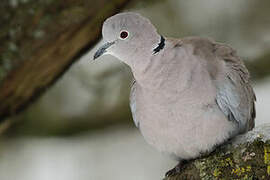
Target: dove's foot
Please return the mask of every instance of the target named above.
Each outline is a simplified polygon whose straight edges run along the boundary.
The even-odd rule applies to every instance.
[[[185,165],[186,165],[188,161],[184,160],[181,161],[172,169],[167,172],[166,172],[165,176],[168,177],[170,177],[180,173],[185,167]]]

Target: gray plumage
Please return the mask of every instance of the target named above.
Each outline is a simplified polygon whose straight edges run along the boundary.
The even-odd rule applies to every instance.
[[[179,160],[195,158],[206,152],[212,151],[215,146],[220,144],[232,137],[238,134],[246,132],[254,127],[255,109],[254,105],[255,97],[254,93],[249,81],[249,74],[241,59],[236,54],[235,50],[224,44],[217,43],[210,39],[195,37],[191,37],[180,39],[165,38],[164,44],[161,37],[149,20],[135,13],[120,13],[106,20],[103,26],[103,37],[105,41],[112,44],[110,47],[106,47],[106,53],[114,55],[131,67],[135,80],[132,84],[130,100],[130,104],[134,122],[141,132],[147,142],[155,147],[159,150]],[[98,57],[102,54],[98,52],[94,57]]]

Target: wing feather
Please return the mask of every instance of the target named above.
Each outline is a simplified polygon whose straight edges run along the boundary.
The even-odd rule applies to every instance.
[[[136,82],[134,79],[131,86],[130,99],[130,106],[133,119],[134,122],[137,128],[139,128],[139,123],[137,119],[136,118],[136,97],[135,99],[136,95]]]
[[[222,44],[215,44],[214,51],[218,57],[225,62],[226,69],[226,73],[224,82],[218,84],[217,88],[218,88],[216,99],[217,104],[222,111],[228,118],[230,120],[238,122],[240,132],[245,132],[252,129],[255,125],[254,120],[256,115],[255,106],[256,97],[252,88],[249,81],[249,73],[243,62],[236,54],[235,50],[226,45]]]

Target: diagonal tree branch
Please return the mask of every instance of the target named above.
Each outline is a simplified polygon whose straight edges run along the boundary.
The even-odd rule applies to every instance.
[[[24,3],[13,4],[8,0],[2,0],[0,7],[0,22],[1,26],[0,35],[0,97],[0,121],[3,121],[5,117],[15,114],[26,107],[30,102],[38,97],[60,77],[87,49],[93,47],[100,37],[101,27],[103,21],[108,17],[118,12],[132,0],[63,0],[53,1],[49,0],[43,1],[30,0]]]

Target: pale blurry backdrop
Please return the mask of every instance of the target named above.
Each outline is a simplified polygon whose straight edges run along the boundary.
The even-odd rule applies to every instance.
[[[96,61],[92,61],[93,54],[100,44],[86,54],[50,89],[36,102],[25,111],[16,117],[16,122],[0,140],[0,180],[7,180],[88,180],[147,180],[162,179],[166,171],[174,166],[175,162],[164,156],[148,145],[133,124],[128,104],[129,89],[132,76],[128,67],[112,56],[105,56]],[[173,37],[196,36],[211,37],[217,41],[229,44],[238,51],[238,55],[243,58],[251,70],[252,80],[257,98],[256,106],[257,112],[256,125],[270,122],[270,75],[270,61],[263,59],[270,57],[270,0],[264,0],[257,1],[251,0],[188,0],[167,0],[153,3],[136,2],[128,11],[138,12],[149,18],[157,28],[160,34]],[[259,65],[263,61],[264,65]]]

